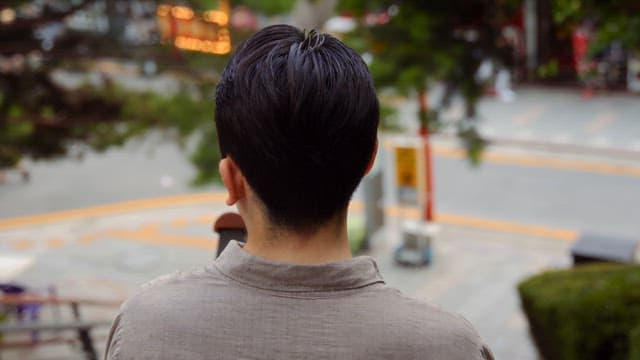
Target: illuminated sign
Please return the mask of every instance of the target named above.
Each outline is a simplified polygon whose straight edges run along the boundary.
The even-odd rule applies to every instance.
[[[227,26],[229,22],[228,6],[225,6],[225,2],[222,2],[222,9],[218,10],[211,10],[203,12],[201,16],[195,13],[191,8],[184,6],[176,6],[165,4],[158,5],[157,9],[158,23],[163,41],[167,42],[171,42],[178,48],[186,50],[216,54],[220,55],[227,54],[231,51],[231,42],[229,30]]]

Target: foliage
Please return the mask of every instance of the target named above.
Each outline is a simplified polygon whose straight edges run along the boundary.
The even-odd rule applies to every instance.
[[[215,176],[215,162],[219,158],[213,120],[213,89],[217,73],[214,69],[222,69],[228,57],[180,51],[153,41],[132,45],[113,37],[111,31],[77,31],[67,27],[63,20],[79,10],[99,11],[111,22],[113,16],[130,16],[126,14],[113,14],[109,4],[101,10],[96,1],[59,0],[53,7],[38,1],[13,1],[5,4],[11,6],[25,5],[43,10],[30,17],[19,16],[11,21],[0,23],[0,64],[0,136],[0,169],[15,166],[24,155],[38,160],[66,155],[70,145],[80,144],[97,151],[124,144],[130,138],[142,135],[152,129],[162,129],[176,141],[184,145],[191,137],[198,136],[201,141],[196,147],[192,159],[200,171],[195,182],[211,181]],[[180,83],[191,85],[172,96],[126,91],[115,84],[107,74],[102,73],[102,86],[65,87],[53,80],[52,74],[60,70],[97,75],[102,72],[95,69],[96,59],[110,59],[111,66],[152,61],[161,72],[168,73]],[[57,25],[59,30],[49,50],[45,49],[39,33],[52,24]],[[192,1],[191,5],[200,8],[219,4],[215,1]],[[138,21],[153,21],[154,12]],[[143,77],[136,72],[133,77]]]
[[[638,339],[637,329],[640,325],[640,265],[597,264],[580,266],[574,269],[548,272],[533,277],[522,282],[518,288],[523,308],[528,319],[533,337],[542,356],[548,360],[628,359],[632,352],[637,353],[637,346],[631,347],[632,338]]]
[[[557,0],[551,2],[554,23],[559,27],[560,31],[569,32],[576,28],[585,20],[589,20],[595,23],[596,40],[592,45],[592,53],[598,53],[614,41],[619,41],[630,51],[640,51],[640,2],[623,0],[600,1],[596,0]]]
[[[276,15],[285,13],[291,10],[297,0],[271,0],[267,1],[261,0],[235,0],[233,2],[234,6],[242,5],[246,6],[255,11],[267,15]]]
[[[349,213],[347,224],[348,239],[349,241],[351,252],[352,254],[356,254],[362,251],[364,246],[365,246],[366,236],[365,222],[363,216],[354,216]]]
[[[183,91],[168,97],[162,96],[152,92],[140,93],[133,93],[119,89],[112,97],[123,103],[121,119],[115,126],[96,124],[86,133],[91,135],[83,140],[95,150],[103,150],[115,145],[122,145],[129,138],[141,135],[152,129],[164,129],[175,141],[183,146],[195,135],[198,141],[190,159],[199,171],[193,181],[195,185],[207,184],[218,177],[216,165],[220,157],[214,120],[214,99],[200,99]]]
[[[629,356],[629,360],[640,360],[640,324],[639,324],[635,328],[631,330],[629,338],[630,347]]]
[[[458,0],[418,1],[346,0],[341,3],[341,9],[363,17],[367,14],[387,14],[391,19],[386,23],[374,26],[363,26],[345,39],[358,51],[371,53],[373,57],[370,67],[377,87],[392,87],[402,94],[416,93],[420,97],[426,97],[430,84],[441,81],[447,85],[447,90],[441,103],[430,109],[426,106],[420,106],[418,118],[424,126],[439,128],[438,112],[450,104],[455,93],[461,93],[465,102],[465,120],[476,118],[476,106],[483,92],[484,85],[475,76],[481,62],[486,59],[494,59],[504,64],[510,64],[509,60],[504,58],[508,51],[504,51],[504,42],[500,41],[502,25],[517,11],[519,1],[481,0],[466,1]],[[467,147],[471,159],[478,159],[484,144],[473,129],[474,123],[468,121],[459,133]]]
[[[285,13],[291,10],[297,0],[267,0],[269,1],[261,0],[231,0],[230,2],[232,6],[245,6],[258,13],[266,15],[277,15]],[[201,0],[197,1],[191,1],[196,5],[203,9],[213,9],[219,7],[220,1],[218,0]]]

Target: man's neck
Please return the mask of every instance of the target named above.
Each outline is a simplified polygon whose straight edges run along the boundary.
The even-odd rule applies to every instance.
[[[310,234],[301,234],[268,226],[248,226],[247,244],[244,246],[244,250],[253,255],[267,260],[298,264],[319,264],[349,259],[352,257],[347,234],[346,215],[324,226]]]

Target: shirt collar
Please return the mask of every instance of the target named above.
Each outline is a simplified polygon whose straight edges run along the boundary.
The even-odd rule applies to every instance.
[[[384,283],[379,273],[377,265],[373,258],[366,256],[361,256],[341,261],[315,265],[302,265],[271,261],[254,256],[245,251],[237,241],[230,241],[213,265],[226,276],[242,284],[261,289],[289,292],[310,292],[333,291],[355,289],[378,283]]]

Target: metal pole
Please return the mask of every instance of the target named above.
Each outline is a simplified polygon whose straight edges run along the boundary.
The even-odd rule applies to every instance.
[[[419,135],[422,137],[423,141],[425,161],[426,195],[424,213],[424,220],[427,222],[433,222],[435,218],[434,207],[434,188],[431,149],[430,148],[428,124],[424,121],[422,121],[419,131]],[[426,119],[428,112],[428,103],[426,90],[419,92],[419,110],[423,119]]]

